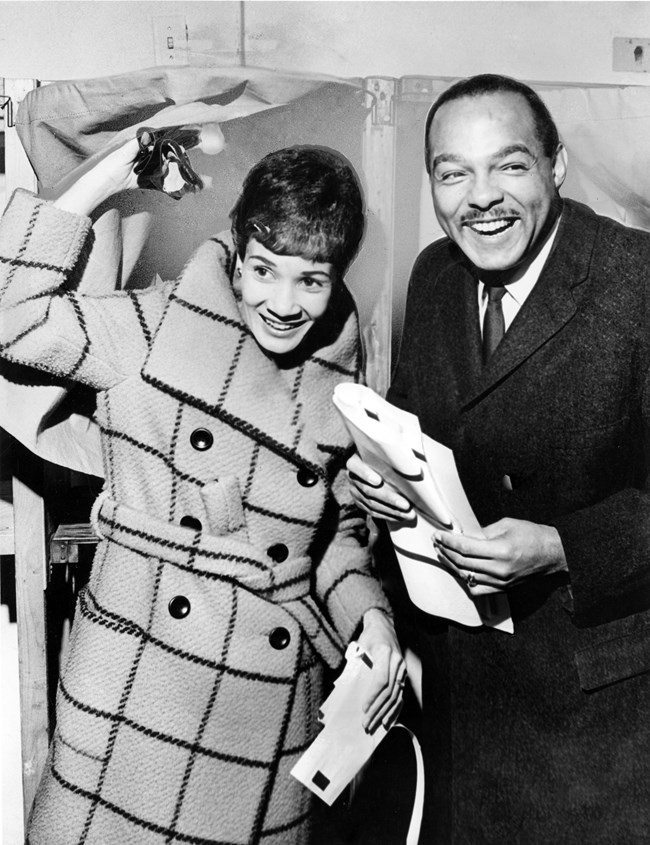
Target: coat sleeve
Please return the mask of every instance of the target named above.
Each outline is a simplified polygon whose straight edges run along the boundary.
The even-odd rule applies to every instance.
[[[336,629],[346,644],[352,638],[366,611],[372,608],[379,608],[392,615],[390,605],[373,566],[368,541],[368,531],[365,515],[355,505],[350,494],[346,471],[342,466],[335,479],[332,488],[334,499],[332,503],[332,518],[334,518],[334,509],[338,509],[338,529],[316,570],[316,593]],[[325,521],[330,522],[326,513]]]
[[[621,300],[597,300],[592,307],[602,322],[603,307],[618,303],[612,313],[619,320],[617,334],[605,334],[618,352],[623,376],[601,371],[597,360],[593,363],[611,397],[620,396],[620,406],[629,417],[626,440],[617,457],[608,452],[611,469],[621,481],[618,489],[585,507],[552,520],[561,537],[570,577],[568,608],[577,627],[592,627],[629,618],[629,624],[647,628],[650,617],[650,271],[650,236],[601,218],[591,261],[591,273],[601,281],[601,290],[620,291]]]
[[[141,302],[147,295],[123,292],[97,297],[84,296],[71,289],[73,278],[82,265],[91,230],[91,219],[64,211],[26,191],[19,190],[14,193],[0,222],[0,355],[13,362],[33,367],[56,376],[81,382],[97,390],[107,389],[125,379],[131,359],[141,357],[147,346],[148,329]]]
[[[561,537],[570,577],[571,612],[574,623],[579,627],[593,626],[650,610],[650,371],[649,358],[646,351],[646,368],[640,379],[643,385],[641,395],[640,424],[636,433],[636,464],[639,477],[637,486],[625,488],[593,505],[552,521]],[[650,345],[650,312],[646,320],[646,333]]]

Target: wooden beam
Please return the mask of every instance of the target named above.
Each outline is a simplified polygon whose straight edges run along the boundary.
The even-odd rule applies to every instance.
[[[16,443],[16,473],[13,479],[14,527],[16,573],[16,602],[18,645],[24,814],[26,819],[32,804],[48,751],[50,722],[48,706],[48,682],[45,591],[47,568],[45,534],[45,516],[42,489],[42,462],[23,447]]]
[[[14,543],[16,582],[16,602],[18,645],[23,789],[23,805],[25,820],[30,811],[47,755],[50,731],[45,592],[46,582],[46,531],[43,495],[43,463],[15,440],[15,473],[12,483],[14,519]],[[5,122],[5,195],[3,207],[17,186],[36,191],[37,181],[14,127]],[[32,79],[4,79],[4,95],[12,98],[12,111],[15,116],[20,100],[38,84]]]
[[[373,103],[367,121],[364,133],[362,157],[364,175],[366,182],[366,204],[370,223],[368,237],[364,246],[366,253],[373,251],[379,258],[371,281],[377,290],[376,303],[369,325],[364,329],[364,341],[367,359],[367,377],[369,386],[384,396],[390,383],[391,365],[391,321],[393,290],[394,250],[394,210],[396,143],[395,108],[396,79],[382,77],[372,77],[364,80],[364,86]]]
[[[18,137],[16,129],[5,122],[5,178],[6,194],[4,206],[16,187],[21,187],[31,190],[36,190],[37,182],[36,177]],[[4,94],[12,99],[11,110],[15,116],[19,105],[26,93],[38,85],[35,79],[4,79]]]

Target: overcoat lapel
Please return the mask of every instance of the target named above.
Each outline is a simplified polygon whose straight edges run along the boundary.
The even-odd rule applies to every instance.
[[[431,291],[431,306],[426,315],[431,321],[431,337],[435,340],[430,349],[432,358],[428,365],[431,374],[440,373],[443,383],[438,386],[438,390],[458,397],[459,403],[463,402],[464,397],[473,395],[478,388],[481,368],[481,343],[477,295],[477,283],[474,273],[464,260],[460,257],[447,266],[439,276],[437,288]]]
[[[538,281],[479,378],[474,391],[466,396],[464,407],[474,404],[486,394],[504,382],[510,374],[538,350],[570,321],[576,312],[577,306],[574,291],[587,277],[596,234],[594,220],[578,220],[570,205],[565,203],[562,218],[553,249],[543,268]]]
[[[351,340],[356,332],[356,317],[351,313],[342,329],[338,328],[333,342],[316,352],[309,362],[283,371],[262,352],[242,319],[231,286],[232,244],[221,236],[202,245],[188,263],[173,290],[164,316],[158,328],[142,372],[145,380],[188,404],[211,414],[294,463],[307,465],[320,475],[324,474],[324,453],[309,430],[309,414],[303,411],[312,391],[331,397],[335,384],[342,380],[355,378],[355,345]],[[325,439],[331,450],[347,442],[343,427],[332,413],[332,423],[320,429],[320,440]]]

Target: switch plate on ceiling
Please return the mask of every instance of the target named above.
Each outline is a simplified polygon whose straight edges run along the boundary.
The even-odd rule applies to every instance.
[[[650,38],[630,38],[618,37],[613,39],[613,71],[641,72],[650,73]]]
[[[188,44],[186,20],[184,15],[168,15],[166,16],[154,16],[152,20],[154,43],[155,61],[157,66],[164,65],[188,65]]]

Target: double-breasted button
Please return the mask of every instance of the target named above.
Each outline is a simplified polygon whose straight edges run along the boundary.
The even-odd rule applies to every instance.
[[[189,599],[182,595],[178,595],[169,600],[168,609],[171,616],[176,619],[182,619],[188,616],[190,612],[191,606]]]
[[[198,428],[192,432],[190,438],[190,442],[193,448],[198,451],[204,451],[209,449],[213,445],[214,439],[213,435],[208,429],[202,428]]]
[[[299,484],[304,487],[311,487],[317,484],[318,478],[313,472],[302,466],[297,473],[297,480]]]
[[[285,627],[277,627],[272,630],[269,635],[269,642],[272,647],[277,650],[285,649],[289,645],[291,638],[290,633]]]
[[[288,559],[289,551],[286,545],[282,543],[278,543],[271,546],[267,549],[267,554],[275,563],[280,563]]]
[[[202,531],[202,524],[200,520],[194,517],[190,516],[185,516],[180,519],[180,525],[187,528],[197,531]]]

